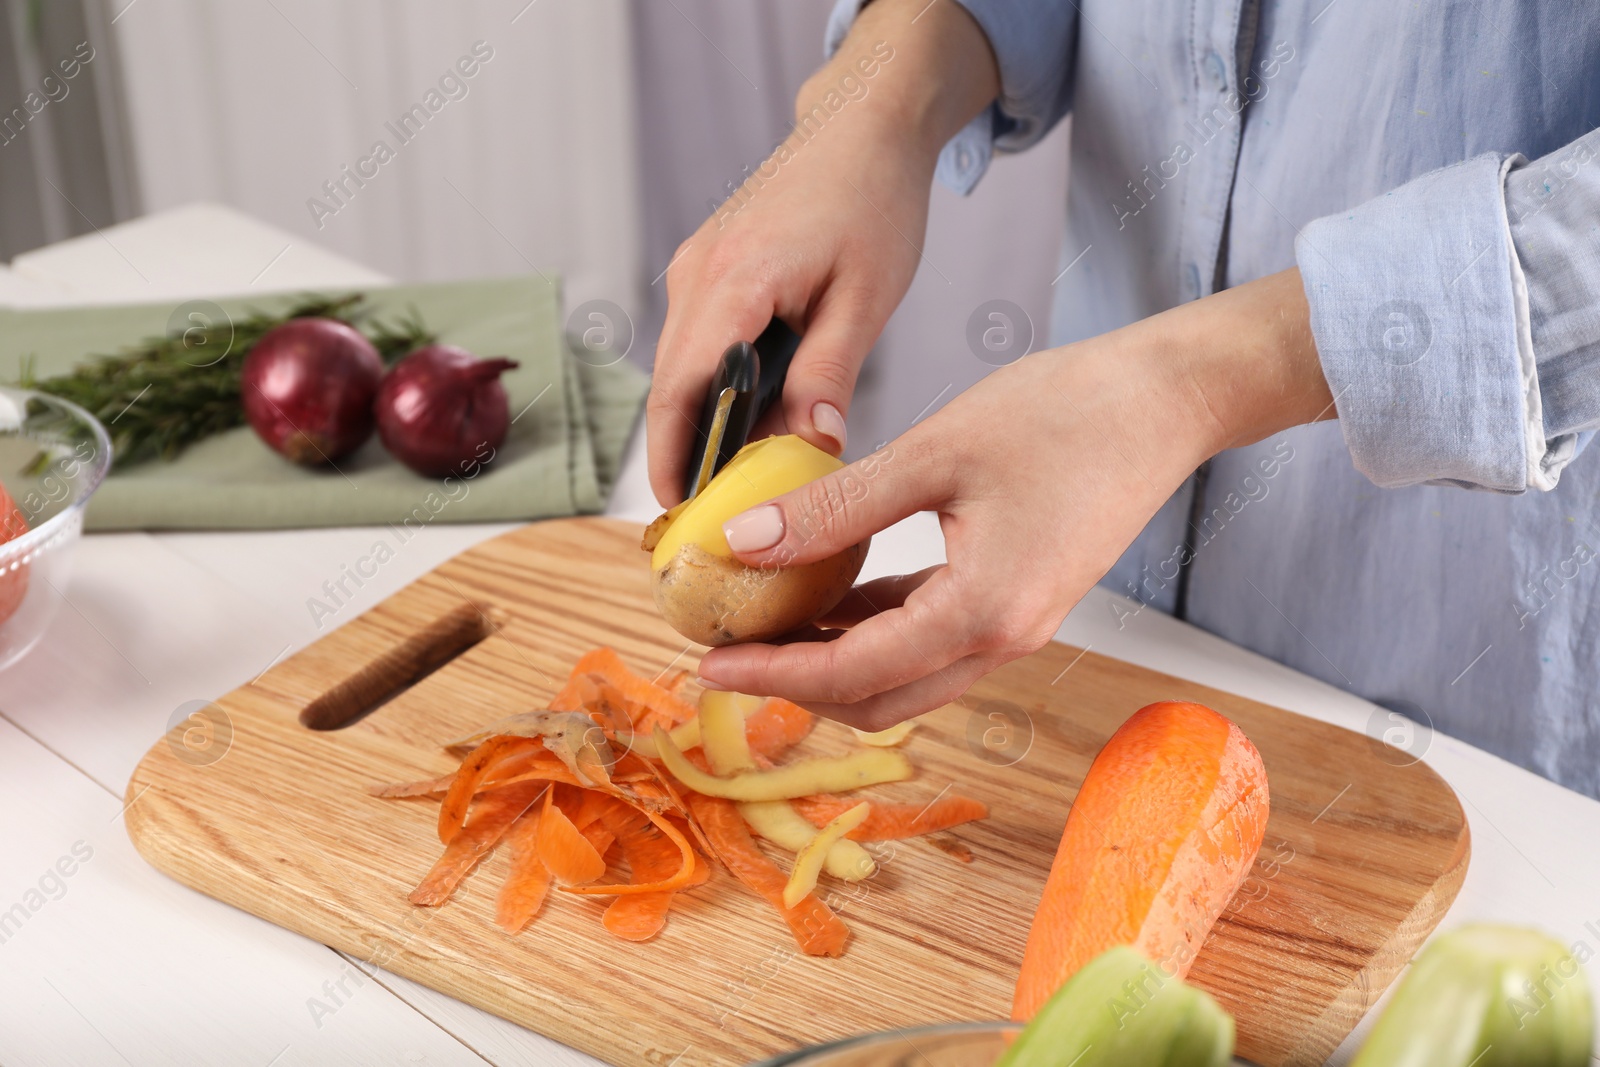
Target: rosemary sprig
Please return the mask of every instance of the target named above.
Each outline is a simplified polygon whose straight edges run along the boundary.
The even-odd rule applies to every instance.
[[[91,412],[106,426],[113,442],[113,469],[120,469],[158,457],[170,460],[195,441],[240,425],[244,420],[240,391],[240,373],[247,354],[264,333],[290,319],[317,316],[340,319],[362,330],[387,364],[434,339],[416,309],[392,322],[376,321],[359,293],[340,297],[306,296],[284,313],[272,314],[256,311],[231,321],[175,328],[165,335],[151,337],[111,355],[94,356],[69,373],[43,379],[34,378],[32,360],[24,361],[21,385],[70,400]]]

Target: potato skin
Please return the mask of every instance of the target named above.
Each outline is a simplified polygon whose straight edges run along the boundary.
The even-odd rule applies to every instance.
[[[865,560],[870,539],[825,560],[798,566],[774,569],[750,568],[736,559],[712,555],[696,544],[686,544],[653,575],[653,598],[664,619],[685,638],[710,646],[768,640],[804,626],[836,605],[850,589]]]

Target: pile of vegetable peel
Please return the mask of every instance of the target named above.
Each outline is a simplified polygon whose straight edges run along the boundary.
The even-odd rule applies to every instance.
[[[555,890],[575,895],[612,897],[601,922],[609,933],[628,941],[647,941],[663,929],[676,894],[707,884],[716,863],[777,910],[806,955],[842,955],[850,932],[817,891],[823,873],[853,881],[872,875],[875,864],[858,842],[894,840],[934,833],[988,816],[984,803],[946,792],[925,805],[882,803],[840,794],[913,776],[910,760],[894,748],[909,731],[841,756],[783,760],[816,725],[812,714],[790,701],[707,692],[697,706],[685,698],[687,671],[652,681],[631,673],[614,650],[602,646],[583,655],[547,708],[507,717],[444,746],[463,755],[457,770],[440,778],[370,787],[371,794],[385,799],[428,798],[439,800],[438,833],[445,850],[408,897],[417,906],[443,906],[476,866],[504,843],[510,867],[496,899],[496,923],[513,934],[536,918]],[[758,836],[793,856],[789,875],[757,843]],[[940,845],[950,855],[970,863],[970,850]]]

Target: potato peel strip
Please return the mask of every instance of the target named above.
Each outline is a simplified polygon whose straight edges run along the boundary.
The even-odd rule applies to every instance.
[[[870,803],[862,802],[840,815],[819,831],[816,835],[796,856],[795,864],[783,893],[785,907],[794,907],[815,889],[824,861],[831,846],[864,821],[870,810]]]
[[[685,787],[704,795],[739,801],[783,800],[819,793],[833,793],[910,778],[914,770],[903,754],[890,749],[865,749],[842,756],[802,760],[767,770],[747,771],[726,777],[715,776],[697,768],[674,746],[664,730],[657,728],[654,735],[664,765]]]

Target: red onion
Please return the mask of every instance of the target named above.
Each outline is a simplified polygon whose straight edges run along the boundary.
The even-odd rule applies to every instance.
[[[398,362],[381,382],[375,406],[379,435],[388,451],[411,469],[430,478],[464,473],[475,464],[486,463],[503,441],[509,425],[509,402],[499,375],[519,365],[504,357],[480,360],[461,348],[436,344],[417,349]]]
[[[374,424],[372,407],[384,369],[377,350],[359,331],[344,322],[326,318],[309,317],[290,320],[261,336],[245,359],[241,373],[241,395],[247,420],[266,444],[295,462],[311,467],[332,462],[360,447],[370,437]]]

